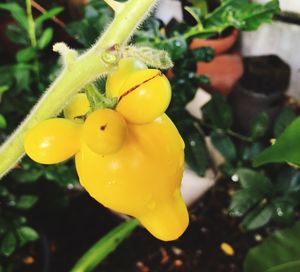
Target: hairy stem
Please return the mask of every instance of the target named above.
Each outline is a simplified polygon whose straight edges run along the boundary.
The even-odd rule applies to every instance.
[[[82,55],[71,60],[68,53],[67,47],[64,48],[66,52],[62,52],[65,58],[65,66],[58,77],[45,93],[30,113],[12,135],[4,142],[0,148],[0,179],[11,169],[15,166],[19,159],[23,156],[24,152],[23,142],[26,131],[44,120],[55,116],[60,113],[69,99],[81,89],[98,78],[111,70],[113,64],[106,63],[103,59],[103,54],[105,54],[107,49],[115,45],[121,45],[125,44],[138,26],[151,10],[157,0],[128,0],[124,5],[117,13],[112,23],[98,40],[95,45]],[[72,54],[73,57],[73,50],[69,50]]]

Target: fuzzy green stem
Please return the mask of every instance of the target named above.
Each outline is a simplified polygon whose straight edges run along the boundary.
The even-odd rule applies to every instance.
[[[36,39],[35,24],[32,14],[32,9],[31,0],[26,0],[26,9],[27,13],[28,27],[28,34],[31,42],[31,46],[34,47],[36,47],[37,43]]]
[[[99,109],[110,108],[110,109],[114,109],[115,108],[118,101],[118,99],[116,98],[109,98],[107,97],[103,94],[101,94],[94,84],[90,84],[85,88],[86,90],[86,94],[90,104],[91,111],[95,111]]]
[[[117,44],[123,45],[128,41],[133,33],[141,22],[147,15],[156,2],[156,0],[128,0],[116,15],[112,23],[99,39],[94,46],[78,58],[74,57],[73,51],[61,46],[62,50],[56,50],[62,52],[65,59],[65,66],[58,77],[45,93],[30,113],[16,130],[0,148],[0,179],[11,169],[14,167],[24,154],[23,140],[27,131],[42,121],[55,116],[60,113],[69,99],[84,87],[110,71],[114,64],[107,63],[103,60],[102,56],[107,49]],[[73,56],[71,61],[69,55]]]

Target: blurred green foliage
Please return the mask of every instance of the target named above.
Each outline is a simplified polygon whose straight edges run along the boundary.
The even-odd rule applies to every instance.
[[[271,165],[257,169],[252,164],[253,160],[266,148],[270,145],[270,138],[278,136],[279,131],[281,131],[292,121],[296,114],[291,107],[285,106],[277,117],[275,123],[270,123],[267,113],[259,113],[252,121],[249,135],[242,135],[234,131],[235,126],[233,116],[232,108],[226,99],[222,96],[215,93],[210,101],[202,108],[203,116],[203,120],[198,120],[200,126],[206,129],[206,135],[211,137],[212,144],[220,153],[225,158],[225,162],[218,167],[218,168],[231,185],[231,187],[234,192],[228,211],[231,216],[241,218],[241,227],[247,230],[254,230],[264,226],[272,221],[281,225],[290,224],[295,218],[295,210],[299,205],[300,201],[299,186],[299,181],[300,171],[291,167],[287,164],[277,165]]]
[[[249,251],[244,262],[244,270],[242,271],[249,272],[298,272],[300,269],[300,262],[299,258],[300,252],[299,242],[300,242],[299,236],[300,228],[300,223],[298,220],[292,227],[278,231],[274,232],[273,234],[266,238],[264,242],[258,246],[255,247]]]

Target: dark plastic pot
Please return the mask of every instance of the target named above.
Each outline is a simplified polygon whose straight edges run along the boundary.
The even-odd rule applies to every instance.
[[[244,58],[244,74],[232,93],[229,98],[231,104],[233,108],[236,127],[237,130],[244,134],[249,134],[250,132],[251,123],[258,114],[265,112],[269,115],[271,123],[273,122],[283,106],[285,98],[285,92],[288,87],[291,73],[289,65],[287,64],[277,56],[273,55],[266,55],[268,56],[250,57]]]

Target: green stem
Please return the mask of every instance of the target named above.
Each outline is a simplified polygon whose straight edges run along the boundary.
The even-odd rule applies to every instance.
[[[35,48],[37,44],[36,37],[35,27],[35,23],[32,14],[32,9],[31,0],[26,0],[26,9],[27,13],[28,29],[28,34],[31,42],[31,46]]]
[[[195,118],[193,118],[196,122],[202,126],[209,128],[216,132],[218,132],[218,131],[229,135],[233,137],[242,141],[248,142],[251,143],[253,142],[253,139],[249,137],[242,135],[229,129],[224,129],[216,127],[216,126],[205,123],[203,120]]]
[[[89,101],[90,105],[91,111],[95,111],[99,109],[110,108],[110,109],[114,109],[116,106],[118,99],[116,98],[109,98],[107,97],[103,94],[101,94],[94,84],[90,84],[85,88],[87,97]]]
[[[226,130],[225,132],[229,135],[233,136],[234,137],[243,141],[252,143],[253,141],[254,140],[250,137],[245,136],[235,132],[231,130]]]
[[[123,240],[130,235],[133,230],[138,226],[139,222],[135,219],[132,219],[120,225],[111,231],[90,248],[79,260],[71,270],[70,272],[90,272],[94,270],[110,253],[114,251]]]
[[[194,2],[193,4],[201,9],[201,11],[204,16],[208,13],[208,9],[207,0],[199,0],[195,1],[192,2]]]
[[[32,15],[32,7],[31,0],[26,0],[27,21],[28,23],[28,34],[31,44],[32,48],[36,48],[37,44],[35,26],[35,22]],[[36,54],[35,56],[35,60],[34,60],[36,75],[36,80],[39,81],[40,79],[39,68],[39,64],[38,59]]]
[[[64,107],[67,101],[75,94],[87,85],[103,75],[109,72],[113,65],[104,61],[102,56],[107,49],[117,44],[123,45],[128,41],[130,37],[141,22],[147,15],[157,0],[128,0],[121,9],[117,13],[112,23],[92,48],[91,48],[84,54],[76,58],[73,51],[67,48],[61,50],[65,58],[66,65],[58,77],[48,89],[30,113],[16,130],[0,148],[0,179],[11,169],[15,166],[17,162],[21,159],[24,153],[23,140],[27,131],[42,121],[58,115]]]

